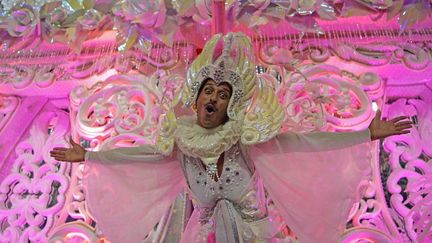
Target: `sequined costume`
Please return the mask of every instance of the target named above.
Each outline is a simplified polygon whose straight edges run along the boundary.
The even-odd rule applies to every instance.
[[[181,242],[208,242],[213,235],[217,242],[276,242],[282,239],[281,228],[285,223],[294,231],[300,242],[337,242],[344,229],[349,211],[358,195],[358,184],[369,176],[369,130],[339,133],[325,133],[319,132],[306,134],[284,133],[276,135],[282,121],[273,114],[266,118],[257,116],[264,114],[262,107],[255,114],[253,108],[246,111],[257,82],[253,69],[254,65],[249,61],[238,69],[239,63],[245,63],[245,59],[229,56],[236,50],[251,48],[250,42],[243,35],[229,34],[223,38],[223,47],[219,58],[198,58],[192,66],[189,85],[190,103],[196,99],[199,86],[209,76],[217,82],[228,81],[234,87],[233,94],[240,94],[230,101],[228,108],[229,122],[212,129],[205,129],[197,125],[194,118],[167,119],[168,125],[164,124],[158,144],[87,153],[85,183],[87,191],[87,201],[91,211],[103,233],[113,242],[140,242],[160,219],[181,191],[186,190],[192,198],[195,209],[182,236]],[[203,53],[214,53],[222,37],[216,35],[204,48]],[[215,176],[214,166],[222,152],[224,156],[224,165],[221,176]],[[266,102],[272,98],[268,89],[260,89],[266,91]],[[275,109],[279,109],[277,102],[269,104]],[[243,50],[233,56],[244,56]]]

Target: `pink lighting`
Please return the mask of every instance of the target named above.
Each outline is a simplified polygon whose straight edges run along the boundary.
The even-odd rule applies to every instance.
[[[187,98],[183,83],[188,82],[187,71],[207,41],[214,34],[238,31],[247,34],[252,39],[260,92],[275,92],[274,102],[280,103],[282,124],[280,131],[309,132],[320,131],[339,132],[365,129],[379,109],[386,120],[407,115],[415,125],[409,134],[389,137],[372,145],[370,150],[372,175],[359,189],[359,199],[352,207],[341,242],[432,242],[432,44],[432,1],[365,0],[353,1],[282,1],[168,0],[142,1],[138,0],[22,1],[2,0],[0,4],[0,200],[0,242],[109,242],[88,207],[84,179],[88,168],[82,164],[61,163],[48,155],[53,147],[69,146],[69,136],[94,151],[156,143],[159,135],[174,131],[167,121],[174,116],[196,113],[183,106]],[[183,192],[143,242],[176,242],[182,233],[174,230],[192,215],[193,204]],[[295,236],[295,232],[285,225],[285,235]],[[216,242],[216,236],[209,234],[207,242]],[[166,142],[164,149],[169,150],[174,145]],[[254,102],[249,109],[257,108]]]

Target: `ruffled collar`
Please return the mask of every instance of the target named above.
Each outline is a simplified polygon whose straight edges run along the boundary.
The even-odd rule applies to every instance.
[[[177,128],[174,134],[176,144],[182,152],[188,156],[199,158],[207,165],[212,164],[216,164],[219,157],[224,151],[226,151],[239,141],[241,133],[241,123],[235,120],[231,120],[222,125],[212,129],[206,129],[196,124],[196,118],[192,117],[180,117],[177,122]]]

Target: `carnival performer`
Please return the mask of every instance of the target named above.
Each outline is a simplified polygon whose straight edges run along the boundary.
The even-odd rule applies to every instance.
[[[209,40],[201,53],[194,61],[188,71],[183,94],[188,95],[186,104],[196,110],[196,117],[174,117],[172,113],[166,116],[161,125],[161,131],[156,144],[94,152],[88,151],[71,140],[72,148],[54,148],[50,155],[59,161],[80,162],[85,161],[85,183],[88,208],[97,221],[98,228],[113,242],[140,242],[163,216],[181,191],[187,191],[193,201],[194,210],[183,232],[181,242],[209,242],[214,238],[217,243],[254,242],[290,242],[280,231],[285,224],[291,228],[300,242],[339,242],[345,227],[349,212],[355,201],[359,199],[359,184],[370,177],[370,141],[393,135],[408,133],[412,123],[404,117],[398,117],[388,121],[380,120],[379,111],[367,129],[359,131],[334,133],[326,132],[317,132],[301,134],[280,131],[284,113],[271,87],[257,77],[254,60],[253,47],[248,37],[239,33],[230,33],[224,36],[216,35]]]

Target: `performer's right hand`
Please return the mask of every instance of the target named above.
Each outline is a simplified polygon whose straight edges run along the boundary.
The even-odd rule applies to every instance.
[[[70,143],[72,147],[71,148],[67,148],[57,147],[50,151],[50,155],[58,161],[77,162],[81,162],[85,160],[85,156],[86,150],[80,145],[76,143],[70,137]]]

